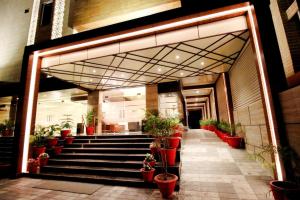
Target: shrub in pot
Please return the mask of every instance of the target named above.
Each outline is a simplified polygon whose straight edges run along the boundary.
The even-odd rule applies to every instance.
[[[45,153],[41,153],[43,154],[40,154],[38,158],[39,162],[39,166],[42,167],[47,165],[48,163],[49,158],[49,154]]]
[[[53,125],[51,125],[45,128],[45,136],[47,137],[47,141],[48,147],[52,147],[56,145],[57,145],[58,141],[58,138],[55,137],[55,134],[59,134],[61,130],[60,126],[57,124]]]
[[[45,153],[46,149],[45,144],[45,135],[46,127],[39,126],[35,132],[34,135],[31,136],[30,141],[30,142],[32,149],[33,158],[37,158],[40,154]]]
[[[240,129],[241,129],[241,124],[239,123],[236,125],[231,125],[230,129],[228,130],[230,130],[230,134],[227,136],[226,137],[226,141],[230,147],[231,146],[233,148],[244,148],[244,139],[236,134],[237,130]]]
[[[154,167],[156,163],[156,161],[153,155],[148,153],[145,155],[145,158],[143,162],[145,165],[145,163],[151,165],[149,166]]]
[[[172,127],[174,127],[174,119],[168,118],[162,118],[158,116],[152,115],[148,115],[147,118],[145,125],[145,130],[155,137],[157,142],[158,141],[161,145],[160,152],[161,152],[160,157],[161,162],[163,171],[163,173],[159,174],[154,177],[154,179],[158,186],[163,197],[163,198],[167,198],[171,197],[174,191],[176,183],[178,179],[176,175],[168,173],[167,171],[168,165],[175,163],[176,153],[176,148],[170,149],[168,147],[168,142],[167,137],[169,137],[172,133]],[[174,153],[175,151],[175,155],[174,157]]]
[[[37,174],[39,171],[39,161],[37,159],[31,158],[28,160],[27,170],[28,168],[29,173]]]
[[[267,146],[263,146],[263,150],[257,153],[252,154],[251,157],[256,160],[262,163],[263,165],[268,167],[274,169],[275,165],[274,161],[270,163],[267,159],[266,161],[264,154],[279,154],[282,159],[285,166],[291,166],[292,170],[289,171],[293,173],[292,181],[286,180],[273,180],[269,182],[270,188],[271,191],[275,200],[298,200],[300,196],[300,186],[298,182],[297,184],[297,180],[299,180],[300,170],[300,159],[296,152],[290,147],[289,146],[283,147],[278,147],[271,145],[265,145]]]
[[[86,129],[86,134],[89,135],[94,135],[95,129],[94,117],[94,113],[92,110],[88,112],[86,116],[86,124],[87,122]]]
[[[159,151],[160,147],[161,147],[159,142],[155,141],[153,142],[151,142],[149,146],[150,148],[151,154],[153,155],[157,155],[155,154],[159,153]]]
[[[61,154],[63,147],[64,146],[54,146],[53,148],[55,156],[56,155],[57,155]]]
[[[61,127],[61,135],[62,139],[65,139],[67,136],[68,135],[71,133],[71,129],[73,125],[73,121],[72,118],[69,117],[72,115],[66,114],[65,113],[63,120],[62,118]]]
[[[14,126],[14,122],[11,120],[4,120],[4,122],[0,124],[0,132],[3,137],[9,137],[13,136],[14,128],[15,128]]]
[[[75,138],[71,135],[73,134],[71,134],[67,135],[67,137],[65,139],[65,144],[72,144],[74,139]]]
[[[221,138],[219,139],[222,139],[225,143],[228,135],[229,136],[232,131],[232,127],[228,122],[224,121],[220,121],[217,126],[218,130],[218,131],[217,135]]]
[[[155,170],[150,164],[146,162],[146,163],[144,161],[143,165],[143,168],[140,169],[141,172],[144,180],[146,182],[152,183],[153,182],[153,178],[154,176]]]
[[[214,132],[216,129],[217,125],[217,121],[213,119],[209,119],[205,120],[200,120],[200,125],[202,130],[203,129],[207,130],[212,131]]]

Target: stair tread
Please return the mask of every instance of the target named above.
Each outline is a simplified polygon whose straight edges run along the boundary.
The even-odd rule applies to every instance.
[[[115,145],[119,144],[123,145],[124,144],[129,144],[127,145],[131,144],[135,145],[136,144],[146,144],[144,145],[149,144],[151,143],[146,142],[136,143],[128,142],[124,143],[126,142],[122,143],[86,143],[82,142],[84,143],[74,143],[72,144],[79,145]]]
[[[147,138],[91,138],[93,139],[89,138],[82,138],[84,139],[80,138],[76,138],[74,139],[75,141],[86,140],[96,140],[107,141],[118,140],[116,141],[121,140],[121,141],[126,140],[153,140],[153,138],[149,138],[145,137]]]
[[[144,152],[143,154],[129,154],[123,153],[125,154],[115,153],[62,153],[59,155],[66,155],[64,156],[71,155],[80,155],[84,156],[86,155],[101,156],[128,156],[126,157],[130,156],[128,157],[137,156],[145,156]]]
[[[126,164],[142,164],[142,161],[131,161],[123,160],[125,161],[119,160],[103,160],[87,159],[49,159],[49,161],[53,161],[58,162],[56,161],[63,162],[67,162],[65,161],[71,162],[69,161],[74,162],[84,162],[91,163],[89,162],[105,163],[109,163]]]
[[[43,167],[44,168],[51,168],[68,169],[75,169],[92,170],[98,170],[109,171],[126,172],[139,172],[139,169],[133,168],[118,168],[102,167],[98,167],[84,166],[80,166],[64,165],[48,165]]]
[[[119,148],[118,147],[106,148],[108,147],[102,148],[97,147],[93,148],[74,148],[76,147],[72,148],[67,148],[69,147],[65,148],[64,146],[64,149],[69,150],[81,150],[85,149],[92,150],[149,150],[149,148],[133,148],[129,147],[131,148],[125,148],[123,147]]]

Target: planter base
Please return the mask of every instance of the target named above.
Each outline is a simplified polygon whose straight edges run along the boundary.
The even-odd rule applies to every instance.
[[[298,200],[300,196],[300,187],[297,185],[291,182],[285,181],[271,181],[270,184],[271,190],[273,194],[275,200]]]
[[[178,177],[176,175],[172,174],[167,174],[167,178],[165,181],[164,176],[164,174],[159,174],[155,176],[154,179],[157,184],[163,198],[170,198],[172,195],[174,191],[176,183],[178,179]]]

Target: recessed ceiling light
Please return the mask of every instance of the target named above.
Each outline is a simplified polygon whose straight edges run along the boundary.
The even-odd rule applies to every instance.
[[[96,71],[97,70],[93,69],[93,73],[96,73]]]
[[[91,82],[94,80],[92,79],[88,80]]]
[[[205,63],[203,62],[201,62],[202,67]]]
[[[185,74],[182,72],[179,74],[182,76]]]
[[[196,92],[197,93],[199,93],[198,89]]]
[[[178,55],[176,55],[175,58],[178,59],[181,57]]]
[[[124,74],[121,74],[121,77],[124,77]]]
[[[47,78],[52,78],[54,76],[48,75],[47,74]]]
[[[158,68],[159,73],[161,70],[161,68]]]

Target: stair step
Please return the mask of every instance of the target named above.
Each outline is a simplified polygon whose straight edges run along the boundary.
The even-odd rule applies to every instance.
[[[126,186],[130,187],[151,188],[157,188],[157,185],[154,183],[146,183],[140,178],[133,178],[125,177],[127,178],[119,177],[111,177],[95,175],[77,174],[67,174],[61,173],[59,174],[46,172],[48,173],[32,174],[24,174],[32,178],[41,178],[55,180],[63,180],[80,182],[95,183],[113,185]],[[178,191],[180,186],[179,182],[178,181],[174,190]]]
[[[130,177],[141,178],[141,174],[139,170],[140,169],[122,168],[118,168],[98,167],[83,166],[57,165],[50,165],[42,167],[42,172],[56,172],[58,173],[63,172],[69,174],[83,174],[98,175],[116,177],[114,176],[123,177]]]
[[[90,136],[75,136],[76,139],[93,139],[110,138],[151,138],[151,136],[147,134],[131,134],[127,135],[123,134],[124,135],[112,134],[106,134],[108,135],[104,135]]]
[[[136,160],[141,161],[144,159],[145,155],[146,154],[130,154],[130,156],[127,155],[129,154],[121,154],[113,153],[115,154],[107,153],[93,153],[95,154],[89,153],[61,153],[61,154],[54,157],[59,159],[61,158],[68,159],[66,158],[73,159],[97,159],[104,160],[102,159],[117,160]]]
[[[63,152],[88,153],[121,153],[125,153],[130,154],[139,153],[143,154],[150,153],[150,149],[148,148],[63,148]]]
[[[149,143],[72,143],[74,144],[66,145],[66,147],[71,148],[75,148],[73,147],[80,148],[88,148],[99,147],[97,148],[106,147],[134,147],[139,148],[137,147],[144,148],[149,148]]]
[[[75,138],[73,142],[74,143],[126,143],[130,142],[137,143],[144,143],[149,142],[150,144],[153,140],[153,138],[112,138],[94,139],[77,139]]]

